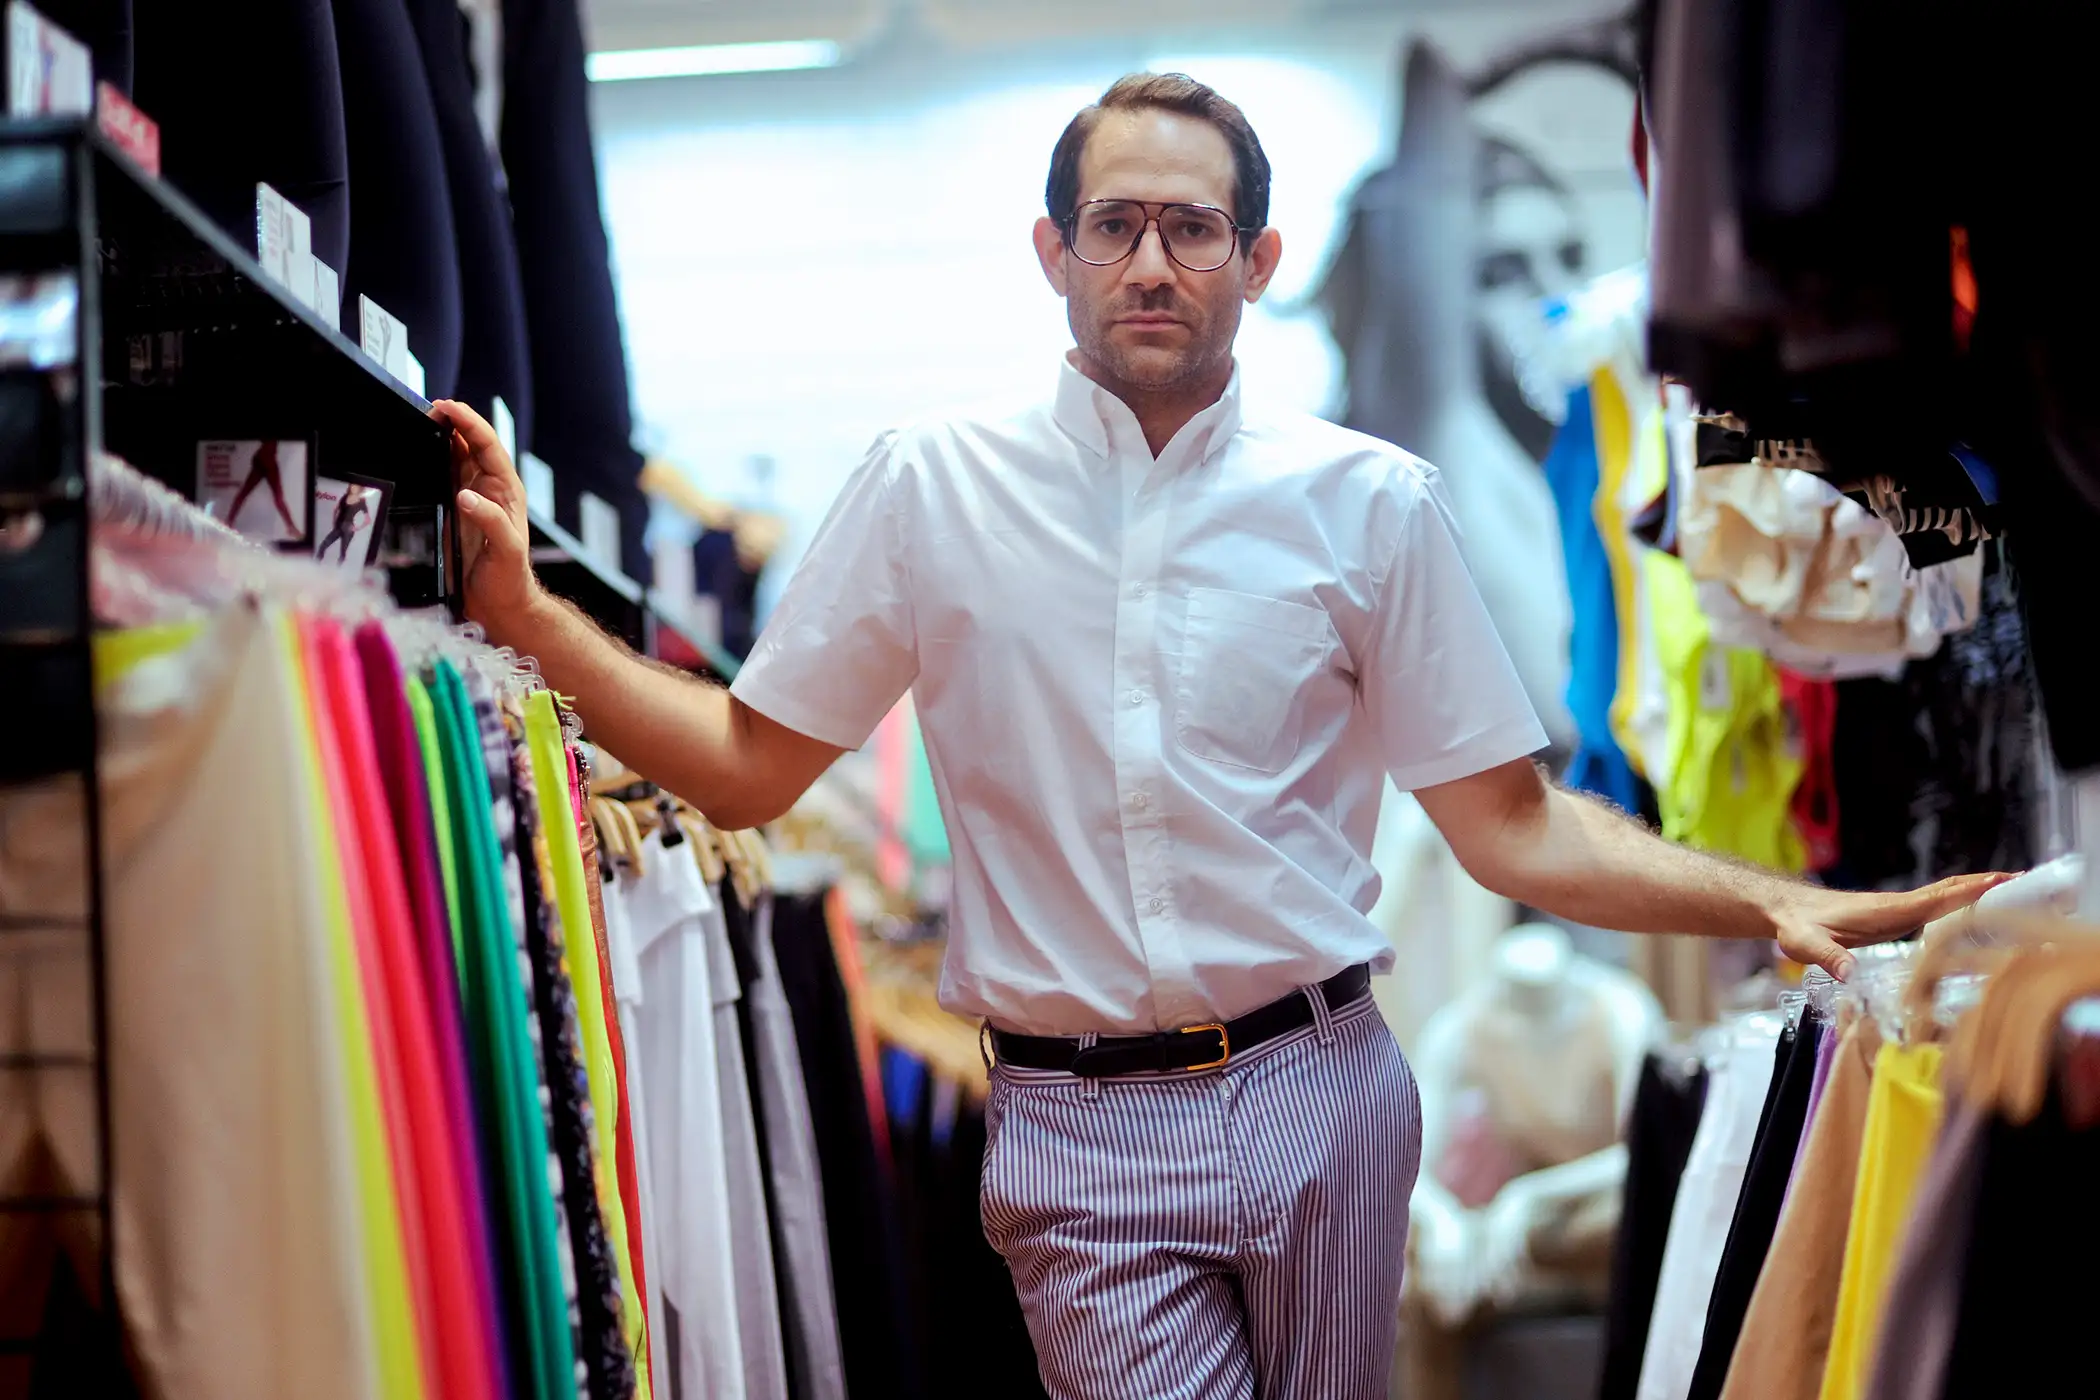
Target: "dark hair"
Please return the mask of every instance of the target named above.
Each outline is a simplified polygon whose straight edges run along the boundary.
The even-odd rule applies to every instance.
[[[1136,73],[1117,80],[1096,102],[1076,113],[1054,147],[1046,189],[1046,205],[1051,219],[1066,228],[1078,202],[1081,156],[1104,112],[1160,109],[1207,121],[1221,132],[1231,149],[1236,167],[1233,218],[1244,229],[1266,228],[1269,212],[1271,167],[1257,136],[1241,109],[1210,87],[1183,74]]]

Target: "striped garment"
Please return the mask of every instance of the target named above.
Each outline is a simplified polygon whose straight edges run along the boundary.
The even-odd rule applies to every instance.
[[[1053,1071],[997,1067],[988,1109],[982,1209],[986,1235],[1013,1272],[1048,1393],[1057,1400],[1368,1400],[1384,1400],[1395,1346],[1410,1198],[1420,1159],[1421,1111],[1413,1076],[1370,995],[1331,1015],[1317,989],[1307,989],[1317,1023],[1237,1056],[1223,1069],[1088,1080]]]

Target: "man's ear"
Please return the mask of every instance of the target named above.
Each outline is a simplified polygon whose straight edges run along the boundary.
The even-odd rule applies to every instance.
[[[1049,283],[1061,298],[1068,294],[1068,285],[1063,228],[1047,216],[1038,220],[1033,231],[1034,244],[1042,270]]]
[[[1258,301],[1273,278],[1280,263],[1283,249],[1280,233],[1273,227],[1262,229],[1249,246],[1247,256],[1248,265],[1245,297],[1250,304]]]

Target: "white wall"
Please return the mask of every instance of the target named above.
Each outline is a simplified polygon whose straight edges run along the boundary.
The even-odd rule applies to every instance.
[[[593,93],[605,197],[644,445],[685,465],[708,490],[787,514],[792,538],[767,583],[769,599],[844,477],[884,426],[949,405],[1046,393],[1068,337],[1061,304],[1044,285],[1029,245],[1052,143],[1068,118],[1123,71],[1183,67],[1243,104],[1276,167],[1273,221],[1286,236],[1286,262],[1269,301],[1249,315],[1239,345],[1250,393],[1320,412],[1335,402],[1340,363],[1316,314],[1298,305],[1317,279],[1355,180],[1391,151],[1404,18],[1385,14],[1232,30],[1140,29],[953,48],[890,45],[864,61],[830,71],[601,85]],[[1625,157],[1631,106],[1623,84],[1598,73],[1564,67],[1530,76],[1482,106],[1483,117],[1522,137],[1577,187],[1604,269],[1638,253],[1640,212]],[[1431,14],[1414,21],[1464,64],[1545,23],[1538,7]],[[771,500],[756,500],[751,458],[777,462]]]

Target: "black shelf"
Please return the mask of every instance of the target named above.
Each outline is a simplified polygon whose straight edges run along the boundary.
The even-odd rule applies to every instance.
[[[724,680],[734,678],[738,663],[723,648],[693,634],[673,618],[670,610],[657,595],[623,573],[610,569],[586,552],[580,540],[556,522],[537,511],[529,511],[532,558],[542,582],[550,591],[575,603],[584,612],[642,654],[654,657],[677,651],[699,658],[706,668]],[[675,646],[664,646],[665,634],[677,641]]]

